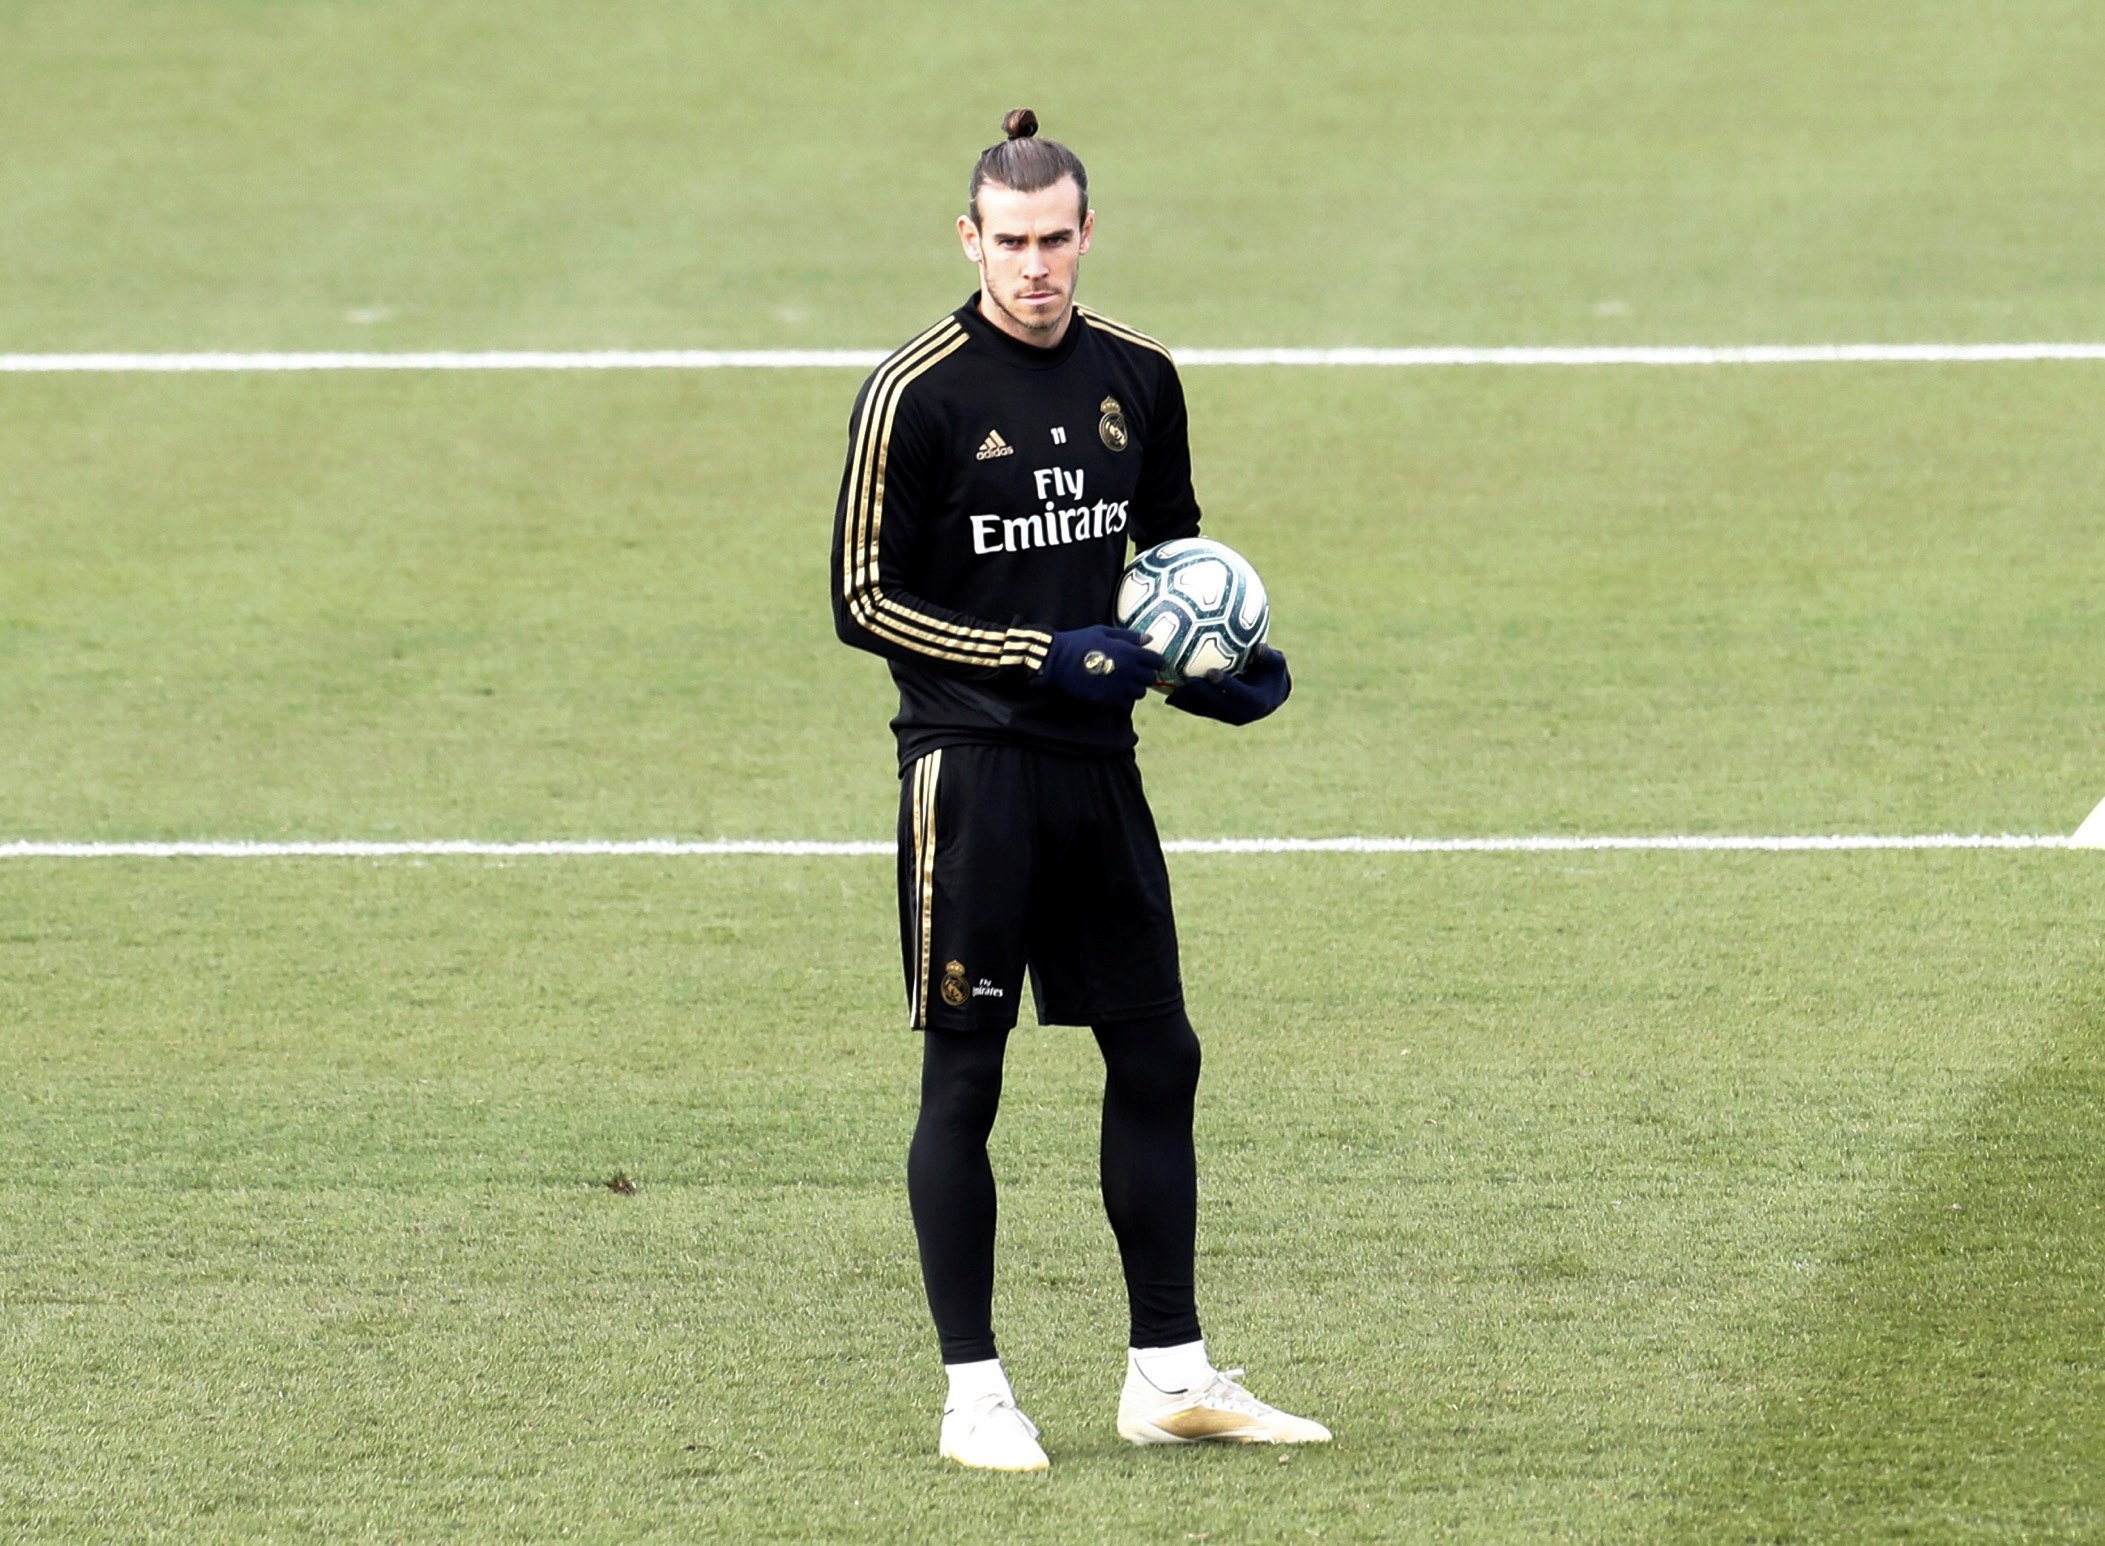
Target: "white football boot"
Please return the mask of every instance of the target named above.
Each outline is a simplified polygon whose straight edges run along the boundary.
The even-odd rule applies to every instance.
[[[1049,1468],[1049,1459],[1038,1441],[1039,1428],[1018,1408],[1010,1395],[989,1392],[970,1404],[944,1411],[939,1445],[941,1457],[965,1466],[1003,1471],[1041,1471]]]
[[[1206,1442],[1264,1444],[1329,1442],[1334,1435],[1322,1424],[1287,1413],[1257,1399],[1239,1383],[1243,1370],[1214,1371],[1208,1384],[1181,1392],[1164,1392],[1148,1381],[1131,1356],[1119,1406],[1117,1432],[1134,1445],[1183,1444]]]

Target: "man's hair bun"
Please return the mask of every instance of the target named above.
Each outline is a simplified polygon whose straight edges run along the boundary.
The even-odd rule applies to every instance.
[[[1086,169],[1072,151],[1056,140],[1037,137],[1039,125],[1036,114],[1026,107],[1007,112],[1002,122],[1006,138],[982,151],[968,186],[968,207],[973,225],[980,225],[979,192],[987,182],[1020,193],[1034,193],[1071,176],[1081,194],[1077,220],[1088,215],[1088,185]]]

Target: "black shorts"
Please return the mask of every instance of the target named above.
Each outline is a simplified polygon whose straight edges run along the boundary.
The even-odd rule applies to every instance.
[[[1015,746],[971,744],[932,750],[908,765],[902,776],[898,871],[901,941],[912,1028],[1007,1030],[1016,1024],[1026,965],[1040,1024],[1094,1025],[1166,1012],[1183,1004],[1168,873],[1136,764],[1129,758],[1071,758]]]

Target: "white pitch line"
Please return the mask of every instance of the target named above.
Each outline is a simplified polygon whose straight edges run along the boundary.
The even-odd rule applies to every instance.
[[[1264,348],[1196,350],[1177,353],[1179,363],[1202,365],[1337,367],[1596,366],[1693,366],[1857,363],[1969,363],[2062,360],[2105,360],[2105,343],[2039,343],[1943,344],[1828,344],[1824,345],[1337,348],[1327,349]]]
[[[224,841],[126,842],[0,842],[0,858],[206,858],[561,857],[740,856],[819,857],[893,855],[892,842],[862,842],[654,839],[619,841],[572,840],[501,842],[462,840],[392,841],[355,840],[264,842]]]
[[[1177,352],[1178,363],[1188,366],[1387,367],[1694,366],[1865,363],[1966,363],[2105,360],[2105,342],[2018,342],[2014,343],[1829,344],[1724,346],[1617,346],[1332,348],[1196,348]],[[0,373],[189,373],[371,371],[553,371],[870,368],[885,358],[885,350],[688,350],[96,353],[0,354]]]
[[[260,842],[0,842],[0,859],[202,858],[579,857],[878,857],[896,852],[890,841],[655,840],[483,842],[469,840]],[[1595,851],[1788,852],[1950,849],[2063,849],[2078,846],[2071,838],[2059,836],[1935,834],[1931,835],[1635,836],[1460,838],[1347,837],[1170,840],[1163,845],[1168,852],[1194,854],[1351,853],[1355,854],[1558,853]]]
[[[2068,847],[2072,840],[2061,836],[1932,834],[1928,835],[1807,835],[1753,836],[1720,835],[1529,837],[1431,839],[1347,837],[1326,839],[1226,839],[1171,841],[1164,844],[1169,851],[1215,853],[1288,853],[1311,852],[1384,853],[1551,853],[1597,851],[1725,851],[1811,852],[1888,849],[2008,849]]]

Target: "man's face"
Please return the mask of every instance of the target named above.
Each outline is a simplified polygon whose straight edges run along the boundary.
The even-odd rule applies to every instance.
[[[983,294],[998,325],[1024,341],[1049,345],[1061,337],[1073,301],[1081,256],[1089,250],[1094,215],[1080,216],[1081,192],[1072,177],[1066,177],[1046,188],[1027,194],[987,182],[979,190],[980,225],[975,227],[968,215],[958,218],[959,236],[967,257],[980,269]]]

